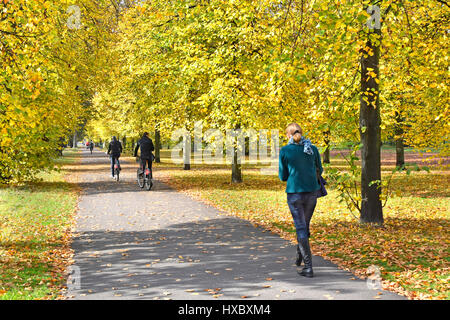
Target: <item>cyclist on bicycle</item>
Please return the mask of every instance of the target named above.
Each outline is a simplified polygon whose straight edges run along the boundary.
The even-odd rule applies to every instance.
[[[107,154],[111,155],[110,156],[111,162],[111,166],[112,178],[114,178],[114,168],[116,161],[119,167],[119,170],[121,170],[120,165],[119,158],[122,152],[122,146],[115,136],[113,136],[108,148]]]
[[[154,145],[152,141],[148,136],[148,132],[145,132],[142,137],[137,143],[136,147],[134,151],[134,156],[137,157],[137,153],[140,147],[141,151],[140,158],[140,169],[144,172],[146,168],[147,163],[151,172],[152,167],[152,163],[153,157],[152,151],[154,151]]]

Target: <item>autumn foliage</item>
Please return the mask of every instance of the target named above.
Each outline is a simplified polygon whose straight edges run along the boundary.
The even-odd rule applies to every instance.
[[[175,129],[184,128],[192,132],[195,123],[201,121],[204,129],[216,129],[222,132],[231,129],[278,129],[282,133],[289,122],[297,121],[311,140],[323,150],[348,143],[358,145],[367,128],[359,113],[361,103],[366,103],[380,113],[381,122],[375,124],[383,142],[394,142],[401,148],[405,145],[444,157],[449,155],[449,102],[448,45],[450,4],[442,0],[386,0],[382,1],[330,0],[263,0],[259,1],[241,0],[154,0],[150,1],[70,0],[0,0],[0,184],[31,180],[40,172],[54,168],[54,160],[70,135],[83,127],[85,135],[97,142],[108,140],[113,135],[134,140],[145,131],[157,131],[167,143]],[[403,218],[397,212],[387,217],[386,230],[376,233],[387,248],[391,240],[388,234],[399,229]],[[367,22],[371,15],[366,10],[372,5],[377,5],[380,13],[380,32],[371,32]],[[362,61],[374,55],[374,48],[379,52],[378,69],[362,67]],[[417,217],[408,213],[405,225],[412,227],[417,219],[422,222],[432,217],[422,213]],[[361,78],[376,83],[377,89],[362,90]],[[430,222],[430,227],[446,226],[447,220]],[[354,224],[337,226],[350,235]],[[325,250],[330,249],[330,244],[321,244],[319,235],[316,244]],[[434,181],[419,184],[424,189],[432,188]],[[410,274],[403,269],[398,277],[407,280]],[[334,167],[338,173],[348,172],[346,167]],[[441,253],[433,252],[422,256],[426,259]],[[398,261],[404,262],[414,253],[410,252]],[[319,230],[318,235],[326,233],[329,226]],[[421,249],[431,251],[430,246],[424,244]],[[359,252],[353,251],[347,257],[357,256]],[[344,243],[353,249],[354,241]]]

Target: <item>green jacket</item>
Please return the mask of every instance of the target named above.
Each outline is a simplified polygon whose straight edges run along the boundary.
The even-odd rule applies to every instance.
[[[279,156],[279,178],[283,181],[287,181],[286,189],[286,193],[310,192],[319,190],[320,188],[317,177],[316,168],[317,168],[321,175],[323,171],[319,152],[316,146],[312,145],[313,155],[310,155],[304,152],[304,148],[303,144],[289,144],[281,148]]]

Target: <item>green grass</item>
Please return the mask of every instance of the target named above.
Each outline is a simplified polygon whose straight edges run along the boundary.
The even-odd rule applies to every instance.
[[[27,300],[57,298],[59,291],[65,280],[64,271],[68,257],[69,230],[72,224],[72,219],[77,199],[76,191],[73,186],[64,180],[64,171],[41,174],[42,181],[18,186],[0,187],[0,299],[6,300],[15,299]],[[59,163],[72,163],[76,160],[74,151],[65,152],[65,158],[57,159]]]

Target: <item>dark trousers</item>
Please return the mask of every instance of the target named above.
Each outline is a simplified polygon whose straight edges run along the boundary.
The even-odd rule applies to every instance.
[[[292,215],[296,229],[297,239],[309,238],[310,234],[309,228],[311,219],[317,202],[317,197],[316,192],[304,192],[300,193],[287,193],[287,199],[288,205]]]
[[[112,175],[113,177],[115,172],[114,168],[116,161],[120,169],[120,165],[119,158],[120,157],[112,155],[110,158],[111,162],[111,167]]]
[[[148,164],[148,168],[150,169],[150,178],[152,178],[152,161],[149,159],[142,159],[141,157],[140,162],[140,167],[142,171],[143,172],[144,172]]]

